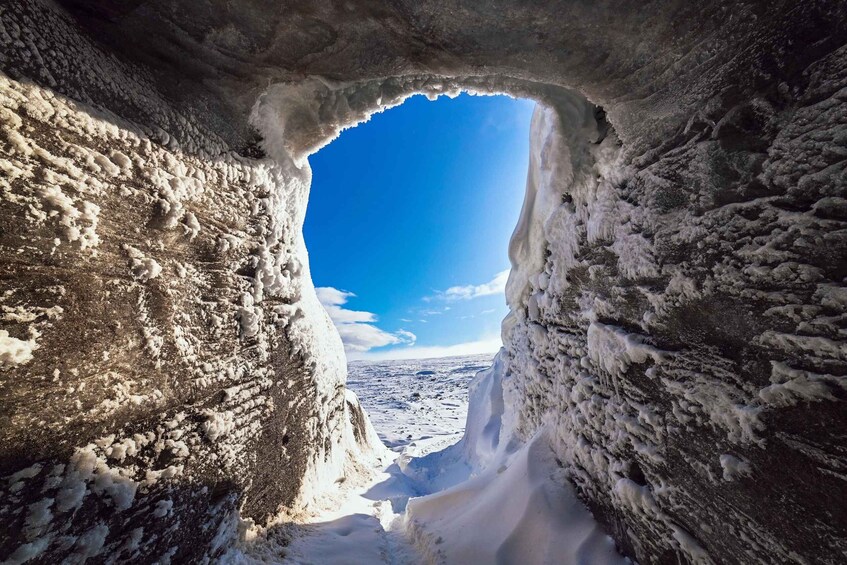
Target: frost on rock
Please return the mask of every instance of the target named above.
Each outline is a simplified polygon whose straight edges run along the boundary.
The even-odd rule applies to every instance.
[[[130,257],[130,266],[132,274],[135,278],[143,282],[146,282],[159,276],[162,271],[161,265],[154,259],[145,256],[138,250],[128,245],[124,245],[124,249]]]
[[[0,11],[0,478],[0,561],[211,562],[271,524],[307,514],[337,485],[363,479],[381,450],[359,404],[344,389],[346,369],[342,343],[314,293],[302,230],[311,176],[307,157],[343,131],[414,94],[503,93],[536,99],[525,201],[513,236],[499,376],[473,385],[489,404],[469,411],[495,426],[470,424],[461,452],[480,469],[513,461],[517,470],[551,471],[560,494],[572,487],[624,553],[642,562],[841,562],[847,547],[844,489],[845,303],[847,197],[844,172],[847,15],[843,2],[733,4],[661,0],[650,7],[545,3],[464,3],[455,10],[430,1],[401,1],[379,11],[370,3],[351,3],[340,9],[302,3],[257,7],[211,0],[206,8],[175,10],[163,0],[138,3],[11,0]],[[428,535],[425,520],[409,527],[437,558],[439,544],[460,552],[455,527],[434,520],[444,539]],[[488,508],[501,510],[511,490],[491,472],[485,477],[504,498],[484,498]],[[539,501],[551,484],[538,480],[520,494]],[[552,454],[540,468],[520,458],[529,451]]]
[[[345,476],[351,464],[365,465],[382,447],[354,435],[353,422],[366,421],[341,386],[345,376],[343,349],[312,289],[301,232],[310,171],[268,159],[244,157],[204,124],[193,109],[178,110],[158,94],[147,72],[99,48],[61,10],[33,1],[0,7],[0,125],[1,252],[5,269],[0,288],[1,445],[0,470],[0,561],[100,559],[141,562],[214,560],[238,538],[240,521],[266,521],[281,509],[296,514]]]
[[[721,454],[720,459],[720,464],[723,471],[723,480],[730,481],[742,476],[747,476],[751,474],[752,470],[748,462],[742,460],[730,454]]]
[[[593,127],[587,127],[588,106],[578,113],[574,103],[535,111],[531,144],[540,150],[541,161],[533,155],[524,208],[510,248],[513,268],[506,293],[512,310],[502,326],[508,371],[503,394],[519,434],[527,441],[542,427],[548,427],[556,455],[569,466],[568,475],[602,521],[605,515],[623,550],[647,561],[661,560],[668,551],[680,551],[692,562],[719,562],[742,553],[757,561],[794,558],[799,552],[774,521],[774,511],[792,522],[812,520],[821,507],[811,503],[809,485],[795,473],[812,473],[825,485],[820,492],[843,490],[844,462],[832,451],[843,416],[839,408],[845,397],[843,316],[838,279],[844,261],[827,249],[812,250],[810,241],[826,241],[844,220],[814,212],[844,187],[841,181],[815,185],[819,192],[800,203],[778,186],[758,187],[789,155],[774,151],[790,129],[755,131],[760,143],[774,144],[769,155],[751,147],[731,145],[719,126],[708,135],[691,132],[674,152],[649,159],[624,158],[613,129],[598,144]],[[720,534],[728,516],[737,517],[749,533],[729,540]],[[724,117],[726,127],[745,112],[766,112],[755,104],[738,106]],[[762,487],[743,495],[736,486],[755,472]],[[721,179],[719,166],[730,161],[740,177]],[[782,484],[785,504],[773,502],[766,490]],[[845,540],[842,526],[826,526],[832,536]],[[778,120],[772,108],[756,119]],[[758,495],[771,501],[763,507],[753,502]],[[566,170],[567,183],[550,170]],[[803,423],[814,420],[816,432]]]
[[[728,203],[713,202],[717,154],[722,160],[742,152],[751,164],[756,152],[747,148],[728,148],[718,131],[708,136],[693,135],[674,154],[656,157],[646,165],[640,159],[623,160],[613,130],[598,144],[585,122],[588,111],[574,112],[572,103],[564,109],[539,109],[533,121],[533,146],[557,152],[570,163],[569,184],[548,173],[549,166],[533,160],[523,212],[511,244],[513,271],[507,289],[511,313],[502,326],[509,378],[504,381],[506,413],[512,412],[520,435],[528,440],[540,426],[549,426],[555,453],[569,467],[569,476],[600,518],[607,516],[621,546],[642,560],[660,560],[666,551],[682,551],[692,562],[720,562],[726,548],[766,561],[796,554],[773,520],[773,505],[766,512],[738,491],[724,491],[755,471],[757,480],[795,486],[787,491],[792,502],[778,511],[793,520],[802,506],[810,521],[819,508],[808,503],[808,487],[783,466],[785,456],[838,491],[843,465],[809,449],[835,439],[829,435],[840,425],[837,405],[844,399],[842,317],[830,282],[835,273],[829,252],[811,253],[790,231],[805,238],[825,238],[834,224],[810,211],[794,210],[784,203],[791,199],[773,187],[774,196],[744,196],[745,185],[725,182],[720,190],[737,192]],[[743,516],[755,543],[711,537],[720,532],[727,516]],[[681,179],[702,190],[669,203]],[[804,417],[819,420],[827,441],[801,424]],[[812,417],[812,403],[825,410]]]
[[[0,330],[0,367],[4,368],[27,363],[33,358],[33,351],[38,345],[32,340],[23,340],[10,336],[7,330]]]

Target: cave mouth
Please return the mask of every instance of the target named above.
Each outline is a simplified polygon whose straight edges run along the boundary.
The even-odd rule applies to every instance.
[[[308,251],[308,272],[319,299],[339,333],[349,362],[344,372],[347,388],[358,396],[359,403],[348,404],[353,432],[359,443],[368,444],[374,431],[386,458],[370,485],[345,473],[342,481],[326,489],[344,502],[334,511],[298,524],[313,534],[295,539],[291,551],[317,561],[346,562],[344,557],[387,544],[400,553],[411,551],[401,525],[408,499],[439,491],[468,477],[467,467],[448,464],[439,454],[455,450],[465,431],[470,382],[479,371],[488,368],[501,345],[500,324],[507,312],[504,289],[509,270],[508,244],[523,205],[530,151],[529,128],[536,101],[487,91],[482,97],[464,94],[465,88],[445,89],[438,85],[421,88],[426,96],[376,97],[379,106],[360,105],[375,92],[371,85],[341,96],[325,93],[320,107],[285,116],[260,103],[254,114],[274,116],[271,127],[263,129],[267,153],[285,163],[274,151],[274,127],[288,131],[281,139],[296,139],[313,131],[337,139],[312,141],[307,163],[290,145],[285,152],[308,175],[308,204],[303,223],[303,245]],[[263,102],[291,100],[270,89]],[[411,477],[416,473],[446,478],[424,482]],[[399,294],[384,287],[409,287],[409,280],[417,283]],[[326,123],[308,121],[315,116],[331,117]],[[356,125],[384,106],[390,109]],[[390,90],[391,81],[384,81],[376,91]],[[262,551],[266,538],[253,551]],[[390,308],[392,299],[402,306]],[[387,361],[402,356],[406,361]],[[447,276],[433,278],[435,271]]]
[[[297,523],[313,533],[293,540],[292,553],[330,562],[366,547],[389,546],[411,551],[406,530],[421,515],[431,524],[463,510],[450,495],[440,496],[453,488],[486,488],[477,494],[537,488],[524,482],[529,475],[553,476],[552,459],[544,455],[548,439],[542,433],[516,452],[512,441],[500,441],[504,396],[501,383],[507,370],[503,349],[493,360],[491,355],[448,357],[417,352],[428,348],[405,347],[417,355],[391,362],[394,351],[385,351],[384,361],[339,363],[334,374],[347,381],[345,408],[357,445],[351,451],[364,454],[363,462],[375,453],[381,464],[374,467],[376,475],[340,469],[339,463],[325,459],[323,468],[341,472],[334,484],[307,484],[303,491],[321,492],[337,502],[333,510]],[[467,91],[474,94],[518,96],[538,103],[531,120],[532,136],[526,131],[519,176],[507,186],[516,198],[506,208],[516,215],[496,223],[508,225],[499,253],[506,246],[511,267],[473,284],[445,286],[424,296],[432,302],[471,300],[484,296],[505,299],[509,307],[498,329],[504,336],[516,323],[515,313],[537,283],[530,271],[543,267],[543,223],[538,216],[556,203],[564,187],[546,174],[576,177],[579,186],[593,191],[603,177],[593,173],[598,160],[613,166],[619,148],[603,113],[577,92],[499,77],[446,78],[431,77],[400,77],[345,86],[314,82],[269,87],[252,110],[253,125],[262,133],[264,151],[274,161],[299,175],[311,207],[319,196],[332,201],[335,211],[347,216],[352,206],[345,206],[328,190],[321,195],[320,169],[309,165],[332,147],[338,134],[367,120],[373,114],[404,103],[416,93],[434,99]],[[336,330],[315,330],[324,341],[323,357],[341,359],[360,343],[349,340],[353,325],[379,332],[373,312],[345,308],[354,295],[351,290],[325,286],[314,268],[323,254],[309,241],[310,259],[305,257],[303,274],[327,323],[334,321]],[[545,482],[553,497],[543,504],[555,514],[577,504],[581,517],[568,525],[598,529],[565,483],[555,485]],[[305,255],[310,229],[304,213],[300,244]],[[341,173],[333,189],[350,187],[353,175]],[[396,341],[418,337],[402,327],[394,335]],[[469,481],[473,474],[488,468],[484,481]],[[378,201],[384,204],[393,187],[382,188]],[[401,250],[407,254],[415,242],[401,241]],[[530,317],[538,317],[538,304],[531,301]],[[267,537],[252,550],[262,552]],[[340,530],[344,541],[332,544]],[[500,475],[514,463],[514,473]],[[504,437],[517,432],[503,427]],[[367,269],[378,272],[383,262]],[[308,313],[318,323],[318,311]],[[483,389],[486,397],[472,397]],[[512,520],[521,518],[505,510]],[[442,502],[453,510],[439,509]],[[412,360],[429,356],[440,359]],[[354,248],[365,247],[343,241]]]
[[[461,95],[428,99],[419,95],[349,130],[308,158],[313,176],[303,230],[312,278],[320,299],[340,333],[349,360],[366,359],[428,358],[475,353],[494,353],[500,348],[500,322],[508,312],[503,292],[509,268],[508,243],[522,204],[529,157],[529,127],[535,102],[501,95],[481,96]]]

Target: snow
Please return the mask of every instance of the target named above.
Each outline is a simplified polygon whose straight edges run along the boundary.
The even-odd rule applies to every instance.
[[[47,548],[51,541],[51,537],[46,536],[30,542],[24,543],[15,550],[4,563],[8,565],[18,565],[36,558]]]
[[[521,96],[536,89],[522,80],[503,77],[476,76],[457,78],[427,75],[409,75],[363,82],[342,82],[313,78],[308,78],[297,83],[272,83],[261,95],[252,108],[251,121],[263,134],[263,147],[269,155],[282,162],[290,162],[299,169],[307,166],[306,158],[333,140],[344,130],[367,121],[373,115],[403,103],[409,97],[422,94],[431,99],[441,96],[455,97],[463,92],[476,95],[506,94],[512,96]]]
[[[713,562],[709,557],[707,553],[688,532],[676,525],[671,525],[672,534],[682,550],[690,559],[691,563],[698,565],[705,565]]]
[[[772,361],[772,370],[771,381],[774,383],[761,389],[758,393],[759,399],[767,405],[774,407],[783,407],[792,406],[802,401],[812,402],[827,400],[837,400],[833,393],[837,386],[847,390],[847,377],[816,373],[794,369],[781,362]]]
[[[109,532],[109,528],[104,523],[99,523],[92,528],[77,539],[75,546],[77,550],[74,557],[82,562],[89,558],[99,554],[104,544],[106,538]]]
[[[430,451],[455,443],[461,436],[467,415],[468,385],[476,373],[490,364],[491,355],[474,356],[416,361],[391,361],[377,362],[355,361],[350,363],[347,386],[355,392],[384,444],[399,454],[405,449],[421,448],[421,444],[429,446],[425,450]]]
[[[178,488],[203,497],[197,480],[213,467],[231,488],[226,504],[259,498],[266,485],[250,471],[265,453],[252,447],[263,428],[293,414],[302,435],[304,482],[286,517],[309,522],[293,529],[289,548],[276,548],[271,534],[286,527],[253,528],[223,502],[203,516],[215,535],[210,557],[241,535],[259,540],[242,555],[308,561],[510,559],[517,550],[529,561],[545,561],[553,550],[565,561],[616,560],[570,488],[603,509],[638,555],[651,562],[678,550],[694,562],[733,560],[742,539],[751,561],[831,561],[845,547],[838,522],[816,518],[840,510],[825,481],[837,480],[838,426],[829,426],[845,389],[843,230],[844,49],[815,61],[800,48],[782,69],[800,88],[768,84],[769,69],[744,63],[781,48],[779,36],[804,38],[825,17],[783,18],[796,26],[768,30],[779,10],[712,11],[728,25],[705,25],[672,48],[655,38],[674,24],[657,11],[658,26],[606,26],[604,10],[574,11],[569,37],[540,33],[544,59],[504,52],[490,40],[486,17],[513,22],[495,10],[479,10],[480,26],[426,5],[386,27],[366,9],[372,54],[363,62],[356,33],[342,36],[342,46],[293,57],[327,73],[313,77],[270,57],[260,82],[245,54],[243,91],[226,99],[255,104],[252,118],[269,158],[245,158],[203,127],[233,117],[233,132],[243,128],[242,111],[218,115],[215,96],[193,103],[193,79],[185,82],[185,116],[163,97],[148,74],[78,33],[50,2],[0,10],[0,41],[9,75],[0,73],[0,120],[7,143],[0,164],[0,187],[12,230],[3,225],[9,268],[40,266],[30,288],[9,277],[10,291],[0,296],[4,323],[30,325],[0,330],[0,366],[10,387],[12,453],[47,453],[59,444],[67,454],[48,476],[40,467],[14,473],[2,514],[20,516],[32,538],[9,550],[12,563],[37,558],[77,561],[111,550],[104,542],[137,516],[166,513],[126,540],[128,551],[147,551],[136,559],[170,561],[180,536],[162,530],[197,514],[193,496],[175,497],[167,510],[159,490]],[[351,380],[393,453],[389,463],[353,393],[343,388],[347,373],[341,341],[313,289],[301,230],[311,177],[306,157],[343,130],[416,93],[451,95],[463,90],[537,96],[543,101],[533,119],[531,164],[524,206],[510,248],[512,269],[505,286],[511,313],[503,325],[504,354],[470,383],[471,405],[462,396],[471,368],[450,373],[441,361],[351,367]],[[130,321],[103,312],[107,338],[86,332],[82,346],[65,350],[96,300],[138,315]],[[380,33],[422,23],[435,48],[403,55]],[[760,499],[735,495],[753,469],[759,482],[780,490],[762,518]],[[607,106],[614,131],[584,97],[554,85],[572,84]],[[293,359],[304,367],[302,383],[273,374]],[[457,298],[500,289],[502,275],[487,285],[454,289]],[[590,65],[578,56],[583,30],[596,40]],[[36,289],[46,279],[63,280],[69,289],[42,297]],[[314,36],[297,25],[283,25],[308,52]],[[558,21],[535,4],[530,25]],[[107,507],[100,525],[83,505]],[[472,67],[463,44],[483,46]],[[805,530],[776,515],[816,525]],[[444,20],[458,41],[444,41]],[[689,532],[671,517],[685,515]],[[256,84],[269,85],[256,101]],[[168,60],[197,63],[193,55]]]
[[[721,454],[719,459],[720,465],[723,471],[723,479],[726,481],[731,481],[743,476],[749,476],[752,472],[752,468],[748,462],[730,454]]]
[[[27,363],[33,358],[32,352],[38,347],[34,339],[26,340],[22,340],[11,336],[7,330],[0,330],[0,368],[4,368]]]
[[[239,492],[247,492],[253,481],[246,471],[260,454],[252,445],[269,419],[278,418],[292,407],[273,404],[271,393],[314,404],[307,421],[290,423],[303,433],[304,450],[296,450],[297,469],[306,468],[303,486],[292,506],[299,512],[344,477],[350,460],[370,460],[370,444],[358,442],[348,422],[357,401],[342,388],[346,370],[342,344],[313,293],[301,231],[310,171],[266,160],[245,159],[170,110],[147,87],[139,90],[164,127],[133,124],[27,82],[22,84],[0,73],[0,120],[27,135],[12,131],[13,159],[0,158],[0,190],[34,232],[19,251],[33,256],[39,229],[46,233],[50,265],[64,265],[98,278],[102,286],[81,285],[78,305],[113,304],[116,312],[133,311],[133,334],[127,341],[87,339],[81,350],[38,358],[39,336],[57,326],[61,335],[63,287],[48,287],[38,293],[58,295],[45,300],[16,290],[0,295],[0,318],[13,324],[0,330],[0,369],[34,370],[28,381],[39,382],[41,370],[59,395],[48,423],[33,412],[29,424],[55,430],[104,424],[77,445],[69,444],[66,469],[49,478],[50,490],[28,504],[56,500],[50,509],[56,516],[45,530],[84,536],[91,524],[75,511],[86,504],[102,504],[118,522],[121,511],[154,513],[153,488],[168,488],[181,475],[193,479],[200,464],[217,466]],[[275,392],[271,361],[283,343],[307,365],[303,382],[288,383],[285,392]],[[165,407],[173,392],[164,382],[180,382],[180,389],[212,400],[176,412]],[[99,68],[109,83],[126,77],[114,60],[91,51],[86,66]],[[187,503],[174,498],[174,507],[146,536],[183,518]],[[115,367],[119,348],[138,349],[138,362]],[[205,247],[216,254],[204,255],[217,274],[211,277],[196,252]],[[118,431],[127,418],[144,420],[141,426]],[[231,543],[235,527],[222,530],[221,546]],[[125,209],[137,217],[129,224],[116,223]],[[188,142],[183,152],[168,127]],[[128,320],[115,318],[116,331],[125,331]],[[60,370],[50,364],[53,357],[69,365]],[[151,551],[151,543],[140,544],[142,554]],[[30,484],[20,479],[18,489],[23,493]],[[195,480],[189,488],[202,495]]]
[[[634,512],[649,515],[657,513],[658,511],[656,503],[650,488],[646,485],[640,485],[628,478],[621,478],[615,483],[614,492],[620,500]]]
[[[130,267],[132,275],[137,279],[143,282],[146,282],[159,276],[162,271],[161,265],[154,259],[146,256],[139,250],[127,244],[122,247],[130,259]]]
[[[651,358],[657,363],[663,362],[663,352],[658,351],[655,347],[645,344],[643,336],[626,332],[620,328],[592,321],[587,330],[587,344],[588,354],[594,364],[601,367],[608,373],[614,377],[624,376],[630,365],[644,363]]]
[[[283,525],[275,536],[265,534],[227,552],[224,563],[255,563],[330,564],[369,563],[415,564],[419,563],[624,564],[630,561],[618,555],[613,540],[602,531],[567,481],[566,471],[553,455],[545,428],[540,430],[526,443],[515,438],[504,411],[502,388],[506,367],[501,354],[491,363],[490,356],[481,355],[437,359],[350,363],[348,385],[356,391],[378,434],[393,452],[388,465],[376,470],[366,484],[350,489],[339,488],[334,495],[323,500],[323,509],[299,524]],[[288,541],[282,548],[274,540],[281,536]]]
[[[206,419],[203,423],[203,429],[207,438],[212,442],[216,441],[219,437],[223,436],[234,430],[234,416],[231,411],[219,412],[207,409],[203,414]]]
[[[166,516],[170,513],[173,506],[173,500],[162,500],[156,503],[156,507],[152,514],[155,518],[162,518]]]
[[[553,478],[564,473],[555,461],[543,429],[525,445],[476,477],[435,495],[413,500],[409,503],[408,522],[414,538],[428,561],[451,563],[580,564],[622,564],[630,562],[617,554],[614,542],[604,534],[568,484],[559,485]]]
[[[43,531],[53,518],[53,515],[50,509],[54,502],[53,498],[44,498],[28,506],[24,528],[24,533],[29,541],[41,535]]]
[[[342,128],[365,118],[375,109],[401,102],[406,95],[423,90],[433,95],[458,92],[458,84],[447,79],[424,83],[412,76],[402,84],[373,84],[367,92],[312,84],[299,99],[285,107],[274,104],[281,90],[273,87],[257,106],[253,123],[265,133],[266,149],[276,159],[246,163],[225,153],[213,165],[175,151],[175,138],[159,128],[143,132],[102,123],[57,98],[54,104],[65,120],[55,125],[81,131],[126,152],[107,156],[81,145],[68,149],[75,161],[44,152],[24,139],[20,142],[68,179],[39,188],[26,210],[34,211],[34,224],[60,226],[59,241],[78,241],[81,248],[94,247],[99,209],[87,206],[88,195],[98,195],[111,185],[109,179],[126,179],[125,194],[148,203],[152,226],[116,245],[102,245],[104,254],[122,250],[123,271],[132,275],[133,308],[147,355],[159,370],[172,359],[190,366],[198,387],[225,391],[210,408],[206,404],[163,414],[144,434],[108,433],[90,445],[76,447],[66,469],[56,477],[55,511],[67,514],[96,498],[119,512],[138,507],[165,522],[181,510],[168,501],[153,499],[150,488],[184,474],[192,480],[198,457],[207,458],[231,477],[243,472],[246,460],[263,456],[249,449],[251,439],[258,436],[270,413],[283,413],[304,397],[311,403],[304,442],[304,478],[295,499],[279,521],[305,523],[303,531],[286,551],[307,561],[335,550],[341,562],[355,554],[340,541],[357,540],[363,560],[376,546],[388,555],[432,558],[431,537],[447,526],[426,516],[425,504],[407,521],[408,500],[442,492],[446,498],[431,503],[453,508],[456,501],[449,493],[473,476],[466,496],[483,500],[482,483],[491,484],[491,492],[514,493],[508,504],[541,497],[553,508],[566,508],[569,517],[581,508],[548,450],[549,435],[512,436],[517,404],[505,402],[502,387],[507,365],[499,360],[495,370],[472,376],[488,364],[487,358],[350,366],[349,386],[360,393],[380,437],[360,410],[356,395],[343,389],[347,369],[342,342],[312,284],[301,231],[311,173],[303,157]],[[201,317],[189,319],[205,275],[201,264],[170,252],[195,238],[211,244],[224,268],[221,273],[237,273],[232,288],[207,288],[205,293],[218,299]],[[278,334],[309,370],[308,391],[291,391],[291,405],[276,405],[269,387],[295,385],[272,379],[272,356],[279,345]],[[245,203],[248,227],[218,234],[220,219],[208,222],[212,187]],[[552,544],[557,528],[565,526],[553,520],[547,530],[520,515],[479,544],[506,546],[506,537],[528,544],[523,527]],[[240,522],[236,513],[218,516],[216,547],[224,547],[240,532],[265,541],[254,544],[256,551],[273,545],[268,529]],[[224,330],[237,331],[237,345],[224,359],[199,364],[205,342],[217,341]],[[114,374],[123,387],[104,413],[126,404],[143,405],[143,398],[160,398],[151,391],[146,396]],[[457,298],[501,291],[508,273],[500,273],[490,283],[447,291]],[[161,306],[154,291],[165,290],[174,299],[173,319],[163,323],[156,311]],[[574,95],[573,113],[585,118],[585,128],[595,130],[590,106]],[[626,354],[632,362],[646,362],[645,345],[633,338]],[[307,106],[299,123],[276,119],[275,111]],[[345,106],[349,94],[378,97],[382,102],[356,108]],[[337,116],[325,131],[309,131],[309,116]],[[606,237],[610,220],[599,220],[592,227],[592,238]],[[96,548],[99,532],[81,533],[88,541],[79,551]],[[10,85],[21,90],[20,100],[38,92],[33,86]],[[479,400],[469,412],[467,398],[468,382]],[[455,510],[458,521],[472,522],[480,516]],[[356,324],[369,320],[367,313],[349,313]],[[535,480],[521,484],[522,470],[532,470]],[[208,336],[195,329],[211,326],[221,332]],[[593,175],[586,175],[587,191],[609,189],[591,185]],[[398,332],[394,339],[413,342],[414,335]],[[323,100],[309,97],[311,86],[326,96]],[[492,90],[483,78],[477,85],[482,92]],[[387,459],[381,438],[395,453]],[[554,190],[546,194],[551,203],[561,196]],[[188,299],[180,301],[180,287],[184,282]],[[444,542],[438,552],[460,547]],[[129,185],[130,172],[142,187]],[[468,434],[462,441],[464,421],[468,418]],[[536,315],[547,306],[537,300]],[[167,456],[167,466],[152,456]],[[585,158],[578,142],[570,145]]]

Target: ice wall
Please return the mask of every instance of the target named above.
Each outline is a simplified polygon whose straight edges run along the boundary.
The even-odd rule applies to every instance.
[[[845,366],[842,214],[845,185],[839,157],[825,157],[827,140],[837,138],[842,125],[822,126],[844,80],[811,67],[809,91],[817,93],[782,114],[761,98],[742,102],[701,123],[691,120],[673,149],[647,159],[628,157],[615,133],[592,115],[589,103],[537,110],[533,120],[531,166],[524,209],[510,247],[513,269],[506,292],[512,311],[502,326],[507,365],[502,378],[506,410],[526,441],[541,427],[551,431],[553,449],[596,515],[607,521],[623,549],[646,563],[682,559],[692,562],[786,562],[814,555],[816,560],[836,563],[844,545],[844,506],[814,492],[844,495],[843,459],[833,450],[844,427]],[[815,547],[820,539],[831,539],[831,548]]]
[[[0,561],[6,563],[101,560],[125,562],[196,562],[213,559],[237,540],[240,529],[252,522],[262,524],[282,510],[294,516],[339,480],[352,479],[381,448],[353,393],[344,389],[346,363],[340,338],[320,305],[312,287],[301,230],[311,174],[308,166],[262,158],[255,146],[237,152],[190,113],[182,113],[160,97],[140,69],[119,62],[76,32],[70,19],[46,7],[31,13],[2,7],[1,48],[13,70],[35,64],[41,80],[68,81],[69,97],[26,79],[0,75],[2,261],[0,355]]]
[[[356,477],[373,451],[360,409],[344,392],[341,345],[313,295],[300,228],[310,178],[306,157],[345,128],[413,93],[504,92],[538,99],[526,200],[510,251],[513,263],[501,366],[502,404],[482,411],[508,422],[517,440],[528,441],[542,428],[577,491],[625,552],[644,562],[840,562],[847,545],[843,454],[847,216],[844,170],[847,8],[842,1],[725,3],[717,1],[486,3],[475,2],[248,2],[152,0],[11,0],[0,7],[0,276],[0,560],[204,561],[213,559],[253,522],[308,510],[309,501],[342,478]],[[493,449],[491,429],[478,435],[490,444],[464,447],[481,462]]]

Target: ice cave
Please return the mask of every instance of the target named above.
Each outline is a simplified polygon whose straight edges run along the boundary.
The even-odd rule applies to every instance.
[[[0,11],[0,563],[314,563],[577,564],[844,563],[847,559],[847,110],[847,1],[580,1],[6,0]],[[346,361],[342,343],[314,289],[302,229],[311,180],[308,158],[340,133],[418,93],[433,97],[460,93],[502,94],[535,100],[524,202],[511,239],[502,349],[493,362],[464,364],[450,396],[468,403],[464,433],[437,452],[392,458],[365,409],[353,389],[370,369]],[[417,377],[438,378],[454,369],[420,367]]]

